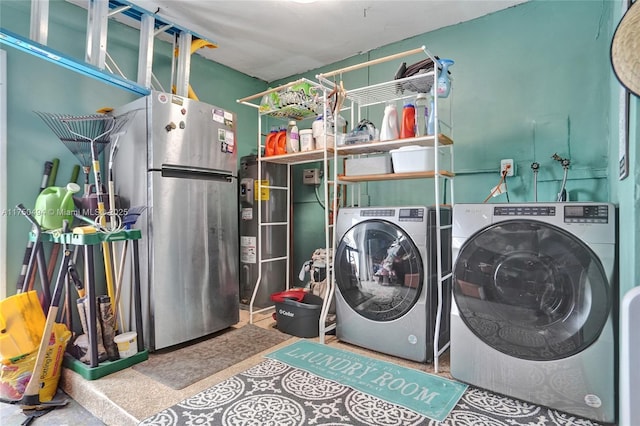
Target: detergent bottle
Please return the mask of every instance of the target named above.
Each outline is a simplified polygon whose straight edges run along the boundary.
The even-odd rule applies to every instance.
[[[416,114],[415,124],[416,128],[415,133],[416,136],[426,136],[427,125],[429,110],[428,105],[429,101],[426,93],[418,93],[415,102],[415,109],[416,107],[415,116]]]
[[[286,128],[281,127],[279,131],[277,132],[275,146],[275,155],[282,155],[287,153],[286,142]]]
[[[264,152],[265,157],[271,156],[275,155],[275,145],[278,129],[274,126],[272,126],[270,132],[267,136],[265,143],[265,154]]]
[[[399,138],[398,113],[395,104],[390,103],[385,106],[383,119],[381,127],[380,136],[380,141],[394,140]]]
[[[411,138],[415,136],[416,118],[416,110],[413,104],[408,103],[403,106],[401,129],[400,138]]]
[[[72,195],[80,191],[80,186],[75,183],[69,183],[65,188],[61,187],[49,187],[44,189],[39,195],[36,200],[34,217],[36,221],[42,229],[47,230],[59,229],[63,227],[63,221],[66,220],[71,224],[75,207],[74,201]]]
[[[297,126],[296,121],[292,120],[289,124],[287,128],[286,139],[286,147],[288,153],[294,153],[300,151],[300,141],[299,130]]]

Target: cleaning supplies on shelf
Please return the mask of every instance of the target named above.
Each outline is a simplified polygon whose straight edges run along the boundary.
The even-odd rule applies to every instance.
[[[433,95],[431,92],[430,96],[428,112],[427,129],[427,135],[434,135],[435,133],[435,104]]]
[[[303,129],[299,131],[300,143],[300,150],[301,152],[314,150],[315,148],[313,134],[313,129]]]
[[[275,151],[275,155],[283,155],[287,153],[286,142],[286,137],[287,129],[283,127],[281,127],[276,136]]]
[[[288,125],[286,132],[286,149],[287,153],[292,153],[299,152],[300,148],[299,131],[295,120],[291,120]]]
[[[450,59],[439,59],[438,61],[442,68],[440,71],[437,81],[437,95],[441,98],[445,98],[449,96],[451,85],[450,79],[448,73],[448,68],[455,63]]]
[[[270,132],[267,136],[265,143],[265,148],[264,155],[267,156],[271,156],[275,155],[275,147],[277,136],[278,131],[276,127],[272,125]]]
[[[425,136],[427,133],[427,125],[429,109],[427,106],[429,102],[428,98],[426,93],[418,93],[416,97],[415,104],[415,136]]]
[[[383,119],[381,127],[380,136],[380,141],[384,141],[398,139],[400,135],[399,132],[398,120],[398,116],[396,106],[394,103],[389,103],[385,106]]]
[[[401,129],[400,138],[410,138],[415,137],[416,111],[414,104],[408,103],[403,106]]]

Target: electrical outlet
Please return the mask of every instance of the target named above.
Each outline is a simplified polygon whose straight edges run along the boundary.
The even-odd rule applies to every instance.
[[[501,176],[505,169],[507,170],[507,174],[506,175],[507,177],[514,176],[515,174],[515,167],[513,159],[502,159],[501,161],[500,168],[500,172],[499,172]]]

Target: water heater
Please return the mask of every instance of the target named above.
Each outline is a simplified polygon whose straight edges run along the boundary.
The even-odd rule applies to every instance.
[[[240,304],[249,305],[258,277],[259,267],[263,268],[261,282],[253,305],[259,308],[273,305],[270,299],[270,294],[285,290],[287,271],[285,261],[266,262],[259,266],[257,245],[258,235],[258,208],[261,208],[262,224],[273,222],[287,222],[287,193],[283,190],[273,190],[263,187],[261,201],[258,201],[258,169],[257,158],[254,154],[241,158],[238,176],[240,200],[239,213],[240,249],[240,276],[239,283]],[[261,243],[262,249],[262,258],[267,259],[286,256],[287,226],[263,226]],[[287,187],[287,166],[283,164],[267,163],[262,163],[262,186],[272,186]]]

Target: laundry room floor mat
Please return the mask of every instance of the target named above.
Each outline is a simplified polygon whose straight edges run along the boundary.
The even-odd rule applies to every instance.
[[[441,421],[446,418],[467,388],[467,385],[431,374],[408,368],[306,340],[301,340],[266,355],[266,357],[277,360],[326,379],[331,380],[382,400],[404,407],[433,420]]]
[[[161,351],[150,353],[147,361],[134,365],[133,369],[173,389],[179,390],[249,358],[261,352],[279,344],[291,338],[291,336],[278,331],[264,328],[251,324],[247,324],[242,327],[230,330],[205,340],[167,352]]]
[[[473,426],[480,425],[505,426],[599,426],[599,424],[576,416],[496,394],[469,386],[453,409],[442,422],[428,418],[414,411],[331,380],[325,379],[308,371],[268,358],[258,364],[147,418],[141,422],[139,426],[167,426],[190,425],[225,426],[250,425],[298,426],[317,425],[347,426]]]

